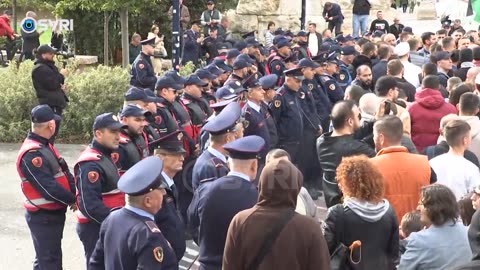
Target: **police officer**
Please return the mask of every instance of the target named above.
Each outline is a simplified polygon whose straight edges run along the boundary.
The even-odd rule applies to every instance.
[[[195,191],[204,180],[211,178],[218,178],[225,175],[229,172],[226,162],[225,150],[223,149],[223,145],[235,139],[236,126],[241,114],[239,103],[230,103],[222,112],[205,124],[204,129],[210,133],[210,146],[198,158],[193,168],[192,181],[192,186]]]
[[[284,73],[285,68],[284,59],[290,55],[291,51],[291,45],[288,39],[284,38],[280,38],[276,44],[277,50],[270,55],[267,60],[267,65],[268,69],[266,74],[276,74],[279,78],[277,82],[278,86],[282,85],[282,81],[284,80]]]
[[[150,88],[153,92],[157,78],[155,75],[151,60],[151,56],[154,54],[155,38],[145,40],[141,41],[142,47],[142,51],[137,57],[133,63],[130,76],[130,85],[135,86],[141,88]]]
[[[144,91],[149,98],[154,100],[154,102],[148,102],[144,108],[152,114],[146,117],[147,123],[144,128],[144,131],[147,136],[149,148],[150,155],[154,155],[153,154],[155,147],[154,141],[158,140],[160,137],[160,132],[157,125],[156,120],[158,119],[157,110],[157,104],[161,102],[160,98],[156,97],[155,93],[149,89],[144,89]]]
[[[202,93],[202,88],[207,86],[208,84],[203,81],[196,75],[192,73],[187,79],[185,83],[185,91],[181,99],[182,103],[185,105],[188,110],[194,129],[193,133],[195,140],[199,136],[201,128],[206,120],[209,116],[209,111],[206,110],[207,101],[203,98]],[[198,144],[198,141],[194,142]]]
[[[224,145],[224,149],[227,151],[230,158],[229,163],[232,169],[227,175],[206,184],[203,193],[196,192],[193,200],[188,212],[190,226],[195,227],[199,227],[198,242],[200,249],[199,255],[200,269],[221,269],[222,265],[222,259],[228,228],[231,221],[236,214],[241,211],[253,207],[256,203],[258,199],[258,190],[253,182],[256,178],[258,165],[258,154],[264,148],[265,142],[261,137],[253,135],[244,137]]]
[[[300,60],[304,58],[309,58],[313,57],[308,47],[308,34],[306,31],[302,30],[297,33],[296,38],[297,36],[297,41],[296,45],[293,46],[292,51],[296,54],[297,54],[298,59]]]
[[[100,238],[90,261],[90,269],[94,270],[115,269],[178,269],[178,265],[174,250],[166,239],[164,233],[157,226],[154,221],[154,215],[162,208],[166,186],[162,178],[162,170],[163,164],[162,160],[156,157],[150,157],[134,165],[127,173],[122,176],[118,182],[118,189],[126,194],[126,207],[112,212],[101,227]]]
[[[343,100],[344,96],[344,92],[341,86],[339,85],[334,76],[338,73],[338,60],[331,56],[326,57],[326,62],[325,73],[321,75],[319,80],[320,84],[327,94],[329,98],[331,103],[334,104],[339,100]]]
[[[119,158],[116,164],[121,175],[127,171],[128,169],[141,160],[149,156],[148,140],[146,134],[144,133],[145,121],[147,116],[152,114],[135,105],[128,105],[124,107],[120,113],[120,122],[127,127],[120,130],[120,143],[118,151]]]
[[[259,81],[262,86],[263,90],[265,91],[263,103],[262,101],[261,105],[265,116],[267,128],[269,132],[270,141],[270,145],[266,146],[270,149],[272,149],[277,145],[278,141],[278,137],[276,125],[275,120],[272,115],[272,111],[269,106],[276,94],[276,89],[275,85],[277,81],[278,77],[274,74],[270,74],[260,78]]]
[[[219,55],[218,50],[219,45],[223,42],[222,38],[217,35],[218,31],[216,26],[212,26],[211,28],[210,26],[209,36],[204,39],[201,45],[202,52],[202,56],[205,56],[206,60],[208,64],[212,62],[213,59]]]
[[[285,77],[285,82],[282,87],[277,90],[277,94],[270,105],[276,123],[279,140],[277,147],[283,149],[288,152],[293,163],[299,162],[298,153],[301,138],[303,137],[303,126],[304,128],[303,118],[301,110],[298,91],[300,91],[302,86],[302,81],[304,78],[300,67],[284,71]]]
[[[125,202],[124,194],[117,190],[117,183],[120,176],[115,164],[118,160],[118,153],[114,152],[118,149],[120,137],[120,129],[125,128],[119,121],[118,117],[112,113],[105,113],[96,117],[93,126],[94,138],[92,142],[81,154],[74,167],[74,171],[76,179],[77,195],[77,204],[79,209],[76,213],[78,223],[77,226],[77,232],[83,244],[84,248],[87,266],[94,249],[99,236],[100,225],[110,213],[111,209],[124,206]]]
[[[216,78],[217,80],[217,75],[213,74],[207,69],[198,69],[194,74],[198,76],[205,84],[206,82],[206,86],[202,87],[202,98],[203,96],[202,102],[204,99],[207,103],[203,102],[199,104],[201,105],[203,110],[206,111],[209,116],[212,114],[212,109],[211,111],[210,105],[216,102],[215,95],[214,97],[213,92],[211,88],[212,84],[211,84]],[[218,74],[219,70],[216,67],[217,71]]]
[[[265,75],[265,58],[262,54],[260,50],[261,50],[261,45],[257,39],[253,36],[251,37],[246,37],[245,41],[247,45],[248,54],[251,59],[254,60],[254,63],[257,68],[257,72],[259,72],[262,76]]]
[[[227,80],[224,85],[237,81],[241,83],[248,75],[248,69],[253,65],[249,62],[244,60],[237,57],[234,62],[233,65],[233,71],[229,78]]]
[[[348,63],[348,64],[341,60],[338,61],[339,65],[339,71],[337,75],[335,76],[339,86],[341,87],[344,92],[346,89],[351,83],[353,81],[352,76],[349,70],[348,65],[351,64],[356,53],[355,47],[353,46],[344,46],[341,50],[340,52],[343,60],[351,59],[350,63]]]
[[[164,76],[159,79],[156,84],[156,92],[160,100],[157,107],[157,118],[158,126],[161,137],[176,131],[179,130],[179,124],[173,111],[173,104],[174,103],[177,95],[177,91],[182,89],[184,87],[181,85],[176,83],[174,79],[168,76]]]
[[[314,74],[313,78],[307,75],[302,83],[304,88],[311,92],[312,94],[317,113],[320,119],[323,130],[328,130],[330,120],[329,119],[332,107],[332,104],[327,94],[323,88],[319,83],[321,74],[322,76],[325,72],[326,62],[327,60],[320,55],[315,57],[311,60],[317,64],[313,70]]]
[[[177,207],[178,191],[173,179],[176,174],[182,170],[184,158],[185,150],[183,147],[183,139],[184,133],[181,131],[175,131],[162,137],[158,142],[158,147],[155,151],[155,156],[159,157],[163,162],[164,166],[162,172],[163,181],[166,185],[166,193],[163,200],[162,209],[155,214],[155,222],[163,233],[175,252],[178,262],[182,259],[186,249],[185,234],[185,229],[184,224],[180,217],[180,214]]]
[[[62,255],[61,242],[65,221],[65,213],[68,205],[72,209],[76,209],[75,202],[75,188],[74,179],[70,172],[66,163],[60,156],[49,140],[54,135],[56,122],[59,118],[48,105],[37,105],[31,112],[32,129],[23,143],[18,155],[16,165],[18,173],[21,179],[21,189],[26,199],[23,204],[26,210],[25,217],[31,233],[36,254],[33,269],[62,269]]]
[[[196,20],[192,22],[191,29],[185,31],[183,40],[184,40],[183,48],[182,53],[183,51],[182,60],[182,66],[191,61],[197,67],[199,63],[200,53],[200,45],[202,44],[203,40],[199,33],[200,29],[200,20]]]

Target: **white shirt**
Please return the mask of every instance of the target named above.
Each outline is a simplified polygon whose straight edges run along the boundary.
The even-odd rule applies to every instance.
[[[312,56],[316,56],[318,52],[318,39],[316,33],[310,33],[308,37],[308,47],[312,55]]]
[[[125,208],[141,216],[146,217],[152,220],[154,220],[154,215],[142,209],[134,207],[126,203]]]
[[[422,71],[421,68],[407,61],[401,61],[404,66],[404,78],[410,83],[416,87],[420,87],[419,74],[423,72]]]
[[[242,173],[238,172],[233,172],[231,171],[227,174],[231,176],[236,176],[245,180],[249,182],[252,181],[249,179],[251,178],[246,175]]]
[[[249,100],[248,102],[247,100],[247,105],[253,109],[258,112],[260,112],[261,107],[253,102]]]
[[[169,188],[170,188],[174,185],[174,181],[167,175],[166,176],[165,172],[161,171],[163,172],[161,173],[163,177],[165,180],[165,181]]]
[[[480,184],[480,171],[478,167],[463,157],[454,155],[450,153],[445,153],[434,158],[429,161],[430,165],[435,172],[437,177],[437,183],[442,184],[450,188],[456,196],[457,201],[461,199],[461,197],[467,194]]]
[[[215,156],[221,160],[225,163],[227,163],[227,160],[225,155],[224,155],[220,152],[213,148],[209,146],[207,149],[211,154]]]

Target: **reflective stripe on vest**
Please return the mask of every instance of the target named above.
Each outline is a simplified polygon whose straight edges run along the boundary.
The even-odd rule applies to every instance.
[[[47,147],[39,142],[31,139],[26,139],[22,145],[18,155],[16,163],[17,171],[21,180],[21,188],[25,198],[23,205],[28,211],[33,212],[43,209],[48,210],[57,210],[66,208],[67,205],[63,203],[55,201],[51,201],[44,198],[24,175],[20,168],[23,156],[28,152],[32,150],[35,150],[41,153],[44,160],[44,166],[48,166],[55,181],[66,190],[71,191],[68,178],[62,170],[58,161],[60,157],[57,151],[50,145]],[[30,180],[36,181],[34,178]]]

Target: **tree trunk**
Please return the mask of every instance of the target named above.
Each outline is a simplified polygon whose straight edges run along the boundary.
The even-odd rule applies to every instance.
[[[109,22],[111,15],[112,14],[104,10],[104,65],[109,65]]]
[[[122,55],[122,67],[125,68],[129,65],[129,50],[128,29],[128,10],[124,7],[120,12],[121,32]]]

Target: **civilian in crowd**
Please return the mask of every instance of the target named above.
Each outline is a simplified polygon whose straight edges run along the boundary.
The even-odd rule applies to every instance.
[[[454,72],[454,76],[460,77],[462,81],[466,81],[467,73],[470,68],[474,67],[473,60],[473,53],[471,49],[469,48],[464,48],[466,49],[461,49],[459,53],[460,55],[459,64],[458,69]]]
[[[465,80],[463,80],[458,77],[450,77],[447,82],[447,86],[446,88],[449,94],[449,97],[454,88],[455,88],[459,85]]]
[[[409,62],[409,58],[410,46],[407,42],[404,42],[399,44],[395,47],[394,52],[399,58],[404,67],[404,72],[403,77],[410,83],[417,88],[420,84],[419,79],[419,75],[422,71],[419,67]]]
[[[207,36],[212,29],[216,29],[222,18],[222,14],[216,8],[215,10],[215,5],[213,0],[209,0],[205,3],[207,3],[207,10],[203,11],[201,15],[201,23],[204,27],[204,35]]]
[[[375,85],[377,80],[382,76],[387,75],[387,65],[388,61],[392,54],[392,50],[390,45],[385,44],[381,44],[378,48],[378,56],[379,60],[372,68],[372,74],[373,86]]]
[[[355,101],[355,104],[359,104],[360,99],[366,92],[359,86],[355,85],[351,85],[347,87],[345,91],[344,100],[351,100]]]
[[[399,244],[400,245],[399,249],[400,255],[404,254],[406,250],[406,246],[408,242],[408,238],[411,234],[415,232],[419,232],[422,228],[421,218],[420,214],[418,210],[414,210],[407,213],[402,217],[399,228],[400,239]]]
[[[475,212],[472,217],[470,225],[468,231],[468,236],[471,250],[473,254],[472,260],[476,261],[480,261],[480,188],[478,185],[473,191],[471,197],[471,204],[475,210]]]
[[[328,29],[331,31],[335,30],[335,35],[337,36],[342,33],[341,32],[341,27],[343,23],[344,17],[342,13],[340,5],[336,3],[329,2],[325,2],[324,7],[322,14],[325,20],[328,24]]]
[[[367,0],[355,0],[353,1],[353,5],[352,14],[353,12],[352,22],[353,34],[352,34],[354,38],[361,37],[368,31],[368,23],[371,6],[370,2]]]
[[[469,145],[468,150],[472,151],[480,160],[480,120],[477,115],[479,112],[480,104],[480,100],[478,96],[473,93],[468,92],[461,95],[460,97],[460,101],[457,107],[459,111],[459,116],[461,120],[463,120],[469,124],[471,128],[471,136],[472,138],[470,146]]]
[[[185,5],[183,5],[183,0],[179,0],[180,10],[180,24],[182,32],[187,30],[187,28],[190,22],[190,15],[188,7]],[[168,17],[171,21],[173,17],[173,6],[171,6],[167,14]]]
[[[345,157],[337,168],[337,179],[345,198],[343,204],[338,204],[329,209],[325,222],[324,233],[331,255],[340,243],[351,248],[350,256],[355,263],[354,269],[394,269],[395,263],[398,257],[399,241],[399,229],[394,210],[389,201],[385,199],[383,177],[376,167],[365,156]],[[356,241],[361,241],[361,248],[355,248],[352,244]],[[382,237],[375,237],[375,235],[382,235]]]
[[[364,91],[368,93],[372,93],[373,92],[372,73],[371,69],[369,66],[365,65],[360,65],[356,70],[356,79],[352,81],[351,85],[356,85],[361,87]]]
[[[390,33],[394,35],[396,39],[398,39],[400,34],[403,30],[404,29],[404,25],[400,23],[400,19],[397,17],[395,17],[393,21],[394,23],[390,26],[389,31]]]
[[[138,33],[134,33],[131,38],[131,41],[129,45],[129,63],[131,64],[135,61],[136,57],[140,54],[141,50],[141,46],[140,41],[141,41],[141,37]]]
[[[474,197],[474,191],[467,194],[461,198],[458,202],[459,208],[460,218],[462,222],[465,226],[469,226],[471,224],[472,218],[475,212],[475,209],[473,205],[475,202],[477,197]]]
[[[379,10],[378,12],[377,10],[377,19],[376,19],[371,22],[370,31],[371,32],[379,31],[385,34],[389,32],[389,25],[387,21],[383,18],[383,11]]]
[[[393,77],[394,79],[397,83],[397,87],[404,92],[407,97],[407,101],[409,102],[413,102],[415,100],[416,88],[403,77],[404,72],[405,68],[400,60],[395,59],[389,61],[387,67],[387,74]]]
[[[273,21],[269,21],[271,22],[268,22],[267,29],[265,33],[265,47],[267,48],[271,48],[269,47],[273,46],[273,40],[275,36],[274,34],[275,28],[275,24]]]
[[[415,65],[421,68],[425,62],[425,60],[424,56],[420,55],[420,54],[418,51],[421,46],[419,40],[415,38],[414,38],[407,41],[410,47],[410,53],[409,51],[410,57],[410,62]]]
[[[317,55],[322,44],[322,36],[321,34],[317,32],[315,23],[309,23],[308,28],[308,47],[313,57]]]

